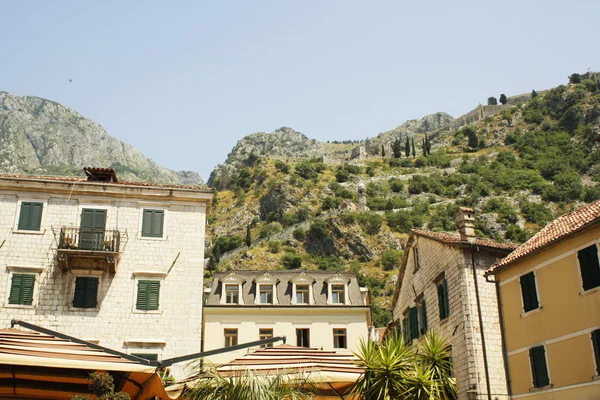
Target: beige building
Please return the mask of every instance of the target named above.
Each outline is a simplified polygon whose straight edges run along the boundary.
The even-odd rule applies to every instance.
[[[205,222],[213,191],[196,187],[119,182],[112,169],[86,169],[89,179],[73,177],[0,176],[0,327],[9,327],[11,319],[18,319],[124,352],[158,360],[201,351],[201,327]],[[173,371],[176,376],[180,371],[175,367]]]
[[[510,387],[513,398],[565,400],[569,399],[588,400],[600,398],[600,265],[599,260],[600,238],[600,200],[560,217],[548,225],[507,257],[493,266],[486,274],[493,277],[498,285]]]
[[[414,229],[410,234],[400,269],[392,304],[393,316],[393,327],[400,329],[408,341],[415,341],[430,328],[442,333],[452,347],[452,358],[459,391],[459,399],[508,399],[503,358],[495,284],[485,281],[483,274],[489,267],[512,251],[517,246],[474,237],[474,210],[461,207],[457,218],[460,234],[441,233],[422,229]]]
[[[211,288],[206,290],[207,296],[204,311],[204,351],[222,348],[276,336],[285,336],[288,344],[301,347],[319,348],[341,352],[355,350],[361,339],[367,339],[371,316],[367,289],[359,287],[355,273],[320,271],[235,271],[216,274]],[[250,348],[221,354],[209,358],[214,364],[223,364],[254,350]]]

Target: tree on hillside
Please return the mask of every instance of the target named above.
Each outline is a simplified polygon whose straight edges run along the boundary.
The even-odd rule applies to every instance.
[[[385,158],[385,149],[383,143],[381,146],[381,154],[382,158]]]
[[[414,140],[414,135],[412,138],[412,152],[413,158],[416,158],[416,152]]]
[[[474,149],[478,147],[479,142],[477,134],[474,128],[472,127],[468,127],[464,128],[463,133],[464,134],[468,137],[468,146]]]
[[[400,138],[399,138],[393,142],[392,149],[394,158],[401,158],[402,150],[402,144]]]
[[[246,233],[245,242],[246,246],[250,247],[252,242],[251,237],[250,224],[248,224],[246,229]]]
[[[214,265],[218,265],[220,261],[220,254],[221,256],[220,247],[220,242],[218,241],[216,241],[212,249],[212,260],[214,264]]]
[[[494,97],[489,97],[487,101],[487,104],[490,105],[497,105],[497,99]]]
[[[532,90],[531,97],[534,98],[538,96],[538,93],[534,90]]]
[[[410,156],[410,142],[408,136],[406,137],[405,146],[405,156],[408,157]]]
[[[505,105],[507,102],[507,98],[505,94],[501,94],[499,100],[502,105]]]
[[[573,73],[569,78],[570,83],[573,84],[577,84],[581,82],[581,78],[580,74],[576,73]]]
[[[425,146],[427,155],[430,155],[431,153],[431,143],[429,139],[427,134],[425,134]]]

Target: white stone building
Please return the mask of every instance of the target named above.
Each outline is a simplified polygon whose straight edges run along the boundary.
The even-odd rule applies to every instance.
[[[201,348],[203,267],[206,217],[212,197],[212,190],[195,187],[141,183],[118,182],[112,169],[85,169],[89,179],[70,177],[0,176],[0,328],[9,327],[13,318],[63,333],[123,352],[158,360],[199,352]],[[177,378],[182,376],[181,369],[175,366],[172,372]]]
[[[400,269],[392,304],[393,310],[393,326],[397,329],[402,329],[405,338],[410,341],[416,340],[429,329],[439,330],[452,346],[452,360],[459,390],[459,399],[508,399],[495,283],[487,282],[483,274],[490,266],[510,253],[517,246],[474,237],[474,210],[466,208],[460,208],[457,220],[461,235],[414,229],[410,234]]]
[[[236,271],[216,274],[211,288],[207,290],[207,299],[204,308],[204,351],[212,350],[276,336],[286,336],[287,344],[303,347],[319,348],[341,352],[356,350],[360,339],[366,339],[371,322],[368,289],[359,287],[355,273],[323,271]],[[249,348],[208,357],[210,361],[216,364],[226,363],[256,349]]]

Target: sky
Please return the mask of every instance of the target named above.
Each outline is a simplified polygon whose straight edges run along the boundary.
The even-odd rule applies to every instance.
[[[0,91],[46,98],[60,103],[101,124],[110,134],[128,143],[167,168],[200,172],[205,181],[216,164],[221,163],[239,139],[254,132],[269,132],[287,125],[317,140],[361,140],[400,125],[405,121],[443,110],[456,118],[492,96],[519,94],[564,84],[571,72],[600,71],[599,31],[600,1],[508,0],[494,2],[472,1],[388,1],[320,0],[124,1],[0,0]]]

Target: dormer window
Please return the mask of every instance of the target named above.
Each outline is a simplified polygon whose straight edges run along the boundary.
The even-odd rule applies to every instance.
[[[239,285],[235,284],[226,284],[225,287],[225,303],[228,304],[239,304]]]
[[[232,272],[221,279],[222,291],[220,300],[220,304],[230,304],[234,305],[239,304],[244,304],[242,293],[242,288],[245,281],[244,278],[238,275]]]
[[[332,290],[332,304],[345,304],[345,287],[342,283],[342,285],[337,284],[339,285],[332,285],[331,292]]]
[[[268,305],[278,304],[276,292],[277,283],[279,282],[277,278],[273,277],[272,275],[266,272],[264,274],[254,280],[256,288],[255,304],[270,304]]]
[[[350,280],[347,276],[342,275],[339,273],[334,274],[336,275],[331,276],[325,280],[328,287],[328,291],[327,304],[336,305],[349,305],[350,303],[348,296],[348,287]]]
[[[310,289],[309,285],[296,285],[296,303],[299,304],[309,304],[309,293]]]
[[[289,281],[292,285],[292,304],[307,305],[315,304],[313,296],[313,286],[315,279],[307,275],[303,271],[301,273]]]

